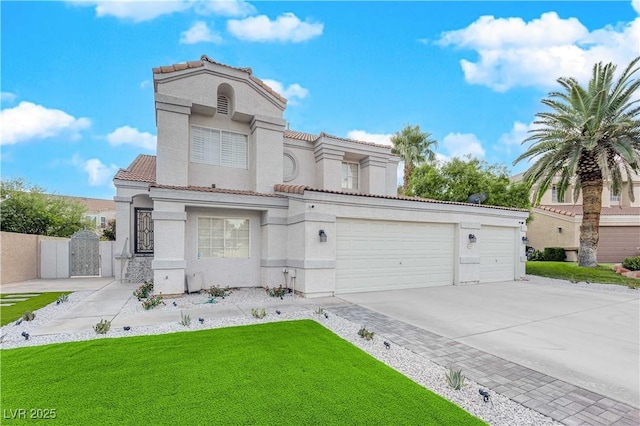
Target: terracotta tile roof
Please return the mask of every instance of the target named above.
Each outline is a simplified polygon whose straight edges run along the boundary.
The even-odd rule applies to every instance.
[[[558,205],[554,206],[543,205],[535,207],[535,208],[550,212],[572,217],[583,215],[582,205]],[[606,216],[629,215],[640,215],[640,207],[603,207],[601,211],[601,215]]]
[[[390,150],[392,146],[388,145],[385,145],[351,139],[340,137],[335,136],[322,132],[318,135],[311,134],[297,131],[285,130],[284,135],[286,138],[305,141],[310,142],[314,142],[323,137],[325,137],[348,142],[355,143],[383,148]]]
[[[155,188],[177,190],[183,190],[200,192],[217,193],[239,195],[259,196],[266,197],[285,198],[278,194],[258,193],[258,192],[243,190],[238,190],[219,188],[206,187],[194,186],[182,186],[162,185],[153,183],[149,186],[152,188]]]
[[[287,103],[287,99],[275,91],[260,79],[254,76],[251,68],[243,68],[230,66],[219,62],[214,61],[207,56],[203,54],[199,61],[190,61],[171,65],[152,68],[153,74],[159,74],[170,73],[187,69],[198,68],[204,66],[204,62],[208,62],[217,65],[247,73],[249,78],[275,97],[284,103]]]
[[[79,202],[85,206],[89,212],[97,212],[115,210],[116,208],[114,199],[99,199],[83,197],[68,196],[64,196],[60,195],[59,197]]]
[[[127,169],[120,169],[116,174],[114,178],[115,179],[153,183],[156,179],[156,156],[140,154]]]
[[[424,198],[414,197],[393,196],[372,194],[368,194],[349,192],[329,190],[314,188],[304,185],[298,185],[276,184],[273,189],[278,192],[303,195],[305,191],[326,193],[376,198],[409,201],[428,203],[455,205],[479,207],[513,211],[528,212],[528,210],[524,209],[497,206],[483,205],[468,203],[436,200]]]

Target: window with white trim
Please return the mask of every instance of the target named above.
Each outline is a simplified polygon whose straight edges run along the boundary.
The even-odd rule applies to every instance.
[[[341,188],[346,189],[357,190],[359,187],[359,163],[342,162],[342,183]]]
[[[620,195],[619,190],[617,194],[612,189],[610,192],[610,202],[614,204],[619,204],[620,202]]]
[[[247,162],[248,144],[246,135],[209,128],[197,126],[191,126],[192,137],[191,158],[191,162],[236,168],[247,169]]]
[[[249,258],[249,244],[250,240],[249,223],[249,219],[237,218],[226,218],[198,217],[198,258],[204,257],[225,258]]]
[[[553,184],[552,189],[552,202],[557,203],[562,203],[564,202],[564,198],[559,198],[559,190],[557,186]]]

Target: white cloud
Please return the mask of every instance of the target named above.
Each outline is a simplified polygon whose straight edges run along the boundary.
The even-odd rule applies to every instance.
[[[125,145],[129,145],[145,149],[151,151],[156,151],[156,145],[157,137],[147,132],[141,132],[137,129],[127,125],[118,128],[106,136],[106,138],[110,145],[114,146]]]
[[[526,149],[526,146],[522,145],[523,141],[530,136],[530,132],[534,127],[533,123],[528,124],[517,121],[515,121],[512,128],[508,133],[503,133],[498,140],[498,145],[494,148],[505,152],[510,155],[518,155]]]
[[[36,139],[44,139],[54,137],[65,137],[76,139],[80,137],[80,131],[90,127],[90,120],[86,118],[76,118],[59,109],[51,109],[29,102],[24,101],[12,108],[3,109],[0,113],[0,145],[10,145]]]
[[[628,23],[614,27],[610,26],[590,31],[576,18],[561,19],[554,11],[543,14],[537,19],[526,22],[521,18],[496,18],[484,15],[464,29],[443,32],[437,44],[475,50],[479,57],[476,62],[464,59],[460,61],[467,83],[485,85],[497,91],[505,91],[514,87],[522,86],[553,87],[557,78],[565,76],[571,76],[583,81],[588,79],[593,64],[600,61],[618,63],[622,69],[633,58],[640,54],[640,17]]]
[[[390,139],[394,134],[381,134],[369,133],[363,130],[354,129],[347,133],[347,138],[362,141],[391,146],[392,144]]]
[[[145,80],[141,82],[140,83],[140,88],[145,89],[151,86],[151,81],[149,80]]]
[[[295,97],[299,100],[303,99],[307,97],[309,93],[308,89],[304,88],[296,83],[291,84],[285,88],[282,82],[274,80],[266,79],[261,80],[276,92],[289,100],[291,104],[295,104]]]
[[[182,33],[179,42],[182,44],[194,44],[202,42],[222,43],[222,38],[219,34],[212,32],[206,23],[202,21],[198,21],[192,25],[192,27]]]
[[[292,13],[284,13],[272,21],[265,15],[250,17],[240,20],[232,19],[227,22],[227,30],[236,37],[242,40],[261,42],[301,42],[323,34],[324,23],[318,23],[307,20],[303,22],[296,16]]]
[[[640,0],[633,0],[631,1],[633,9],[640,15]]]
[[[17,96],[16,94],[9,92],[0,92],[0,102],[5,103],[12,103],[16,100]]]
[[[184,11],[192,7],[193,3],[188,1],[151,1],[129,0],[119,0],[117,1],[72,1],[69,3],[80,6],[95,6],[96,16],[101,17],[110,16],[120,19],[129,20],[136,22],[150,21],[160,16]]]
[[[447,151],[449,157],[455,157],[462,158],[466,155],[470,155],[477,158],[483,158],[485,154],[485,151],[477,137],[474,134],[450,133],[444,137],[442,143],[443,148]]]
[[[92,158],[82,163],[82,169],[87,173],[89,178],[88,182],[90,186],[101,186],[111,182],[115,174],[119,169],[116,165],[112,164],[108,166],[104,164],[98,159]]]
[[[254,14],[257,12],[254,6],[242,0],[221,0],[217,1],[207,1],[199,3],[196,9],[201,14],[206,14],[209,12],[222,16],[242,16],[242,17]]]

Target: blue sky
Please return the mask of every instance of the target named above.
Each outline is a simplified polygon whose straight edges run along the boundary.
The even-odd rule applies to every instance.
[[[556,87],[555,80],[562,75],[587,80],[594,62],[616,62],[621,69],[640,53],[640,0],[596,2],[280,2],[202,1],[153,1],[1,2],[1,93],[0,131],[2,179],[23,178],[54,193],[110,199],[115,193],[111,180],[118,168],[126,168],[139,153],[154,154],[156,136],[151,68],[200,58],[202,54],[228,65],[252,68],[254,73],[290,100],[285,115],[293,130],[334,135],[381,143],[408,124],[418,124],[440,142],[437,151],[441,159],[468,154],[508,166],[515,173],[525,170],[527,164],[511,167],[512,160],[524,150],[520,144],[537,113],[543,109],[540,100]]]

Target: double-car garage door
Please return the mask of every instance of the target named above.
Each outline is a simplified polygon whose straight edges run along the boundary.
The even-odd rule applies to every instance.
[[[453,284],[454,264],[454,226],[450,224],[435,224],[348,219],[338,219],[336,223],[337,233],[336,293],[412,288]]]
[[[352,219],[336,219],[336,294],[345,293],[453,285],[456,256],[455,247],[455,229],[454,224],[422,223]],[[515,268],[515,228],[483,227],[478,243],[478,249],[480,253],[480,282],[513,280]]]

